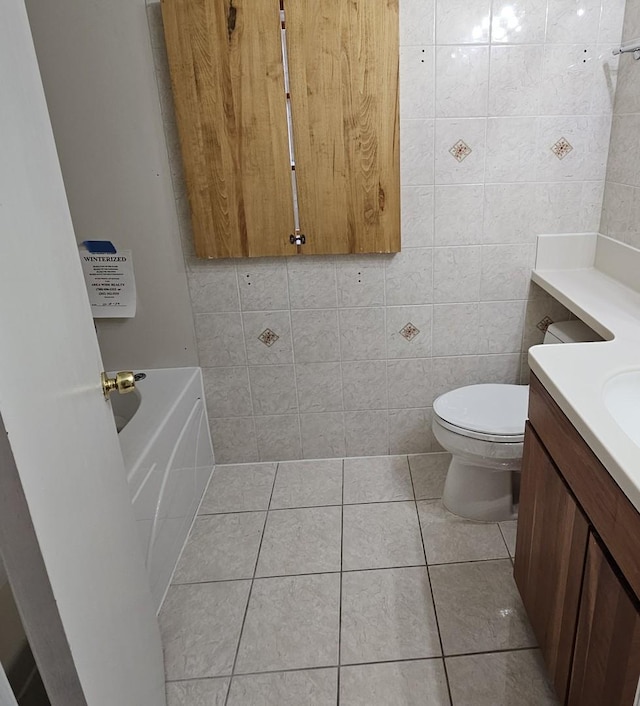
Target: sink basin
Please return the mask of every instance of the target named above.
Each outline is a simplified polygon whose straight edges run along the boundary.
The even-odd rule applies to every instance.
[[[605,407],[618,425],[636,444],[640,447],[640,370],[620,373],[605,383],[603,394]]]

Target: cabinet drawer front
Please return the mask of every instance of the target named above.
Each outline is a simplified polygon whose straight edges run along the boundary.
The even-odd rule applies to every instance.
[[[632,706],[640,673],[640,618],[635,602],[629,595],[628,590],[618,577],[592,534],[589,543],[580,610],[568,706]]]

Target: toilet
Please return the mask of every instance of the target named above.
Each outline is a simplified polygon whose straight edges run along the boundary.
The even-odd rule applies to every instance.
[[[528,386],[504,384],[480,384],[459,388],[441,395],[434,402],[433,432],[436,439],[452,456],[445,483],[443,503],[450,512],[468,519],[492,522],[516,519],[525,424],[528,413]],[[552,323],[545,334],[544,344],[586,342],[603,340],[580,320]]]

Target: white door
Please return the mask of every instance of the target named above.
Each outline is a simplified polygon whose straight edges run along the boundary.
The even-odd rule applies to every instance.
[[[123,464],[109,404],[103,398],[100,385],[101,360],[86,294],[60,170],[23,0],[3,0],[0,27],[0,410],[10,447],[0,445],[0,526],[5,562],[47,690],[55,706],[159,706],[165,703],[161,642],[133,517]],[[51,650],[37,624],[39,610],[56,610],[69,654],[61,646],[58,659],[51,659]],[[81,688],[64,695],[65,684],[72,687],[75,679]],[[52,625],[49,620],[41,627],[44,632]]]
[[[5,672],[0,664],[0,706],[17,706],[15,698],[8,681]]]

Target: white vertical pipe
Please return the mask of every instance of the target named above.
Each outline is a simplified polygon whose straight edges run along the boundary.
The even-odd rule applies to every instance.
[[[294,217],[294,227],[296,236],[300,233],[300,222],[298,200],[298,189],[297,185],[295,151],[291,100],[290,93],[290,77],[288,57],[286,27],[286,18],[283,1],[281,4],[280,14],[281,32],[281,46],[283,65],[287,123],[289,152],[291,169],[291,177]]]

